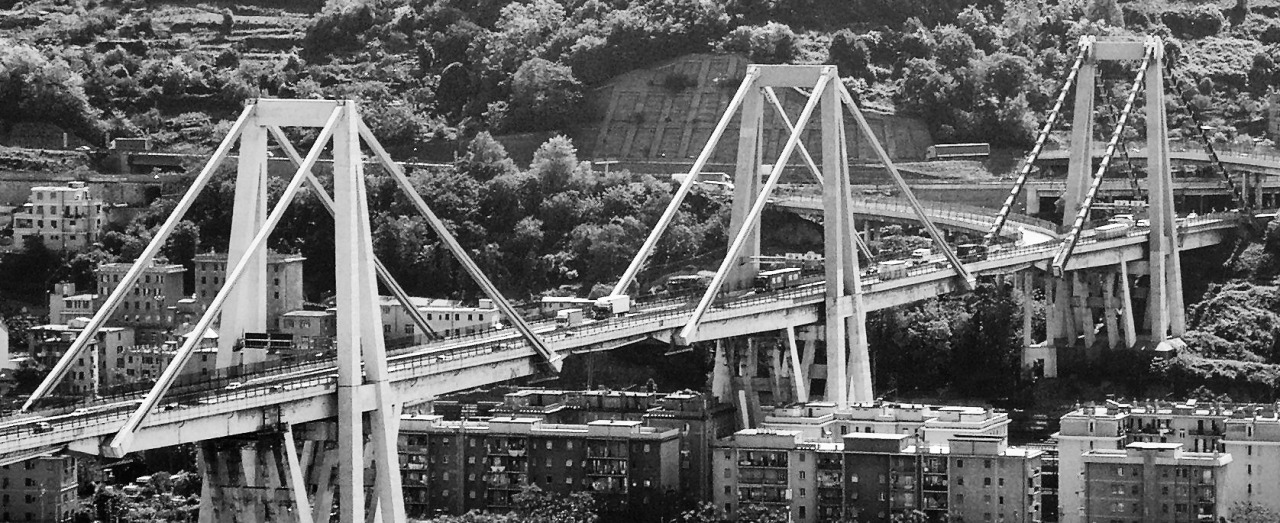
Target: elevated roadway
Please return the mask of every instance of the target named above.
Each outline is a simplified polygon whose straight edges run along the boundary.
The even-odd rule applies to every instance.
[[[330,359],[268,369],[261,372],[209,384],[209,389],[174,396],[143,421],[133,450],[143,450],[274,429],[282,423],[298,424],[336,417],[336,368]],[[389,358],[390,381],[398,398],[427,398],[538,373],[535,352],[509,328],[466,338],[445,340],[399,351]],[[91,454],[99,454],[99,446],[122,426],[140,396],[120,396],[67,413],[38,413],[28,417],[0,419],[0,455],[15,455],[36,449],[65,448]],[[770,331],[821,322],[826,299],[823,281],[812,279],[794,287],[767,293],[752,292],[725,294],[705,318],[695,341]],[[551,349],[562,355],[611,349],[648,339],[667,341],[689,320],[696,296],[638,301],[632,314],[559,330],[549,321],[533,324]],[[866,309],[877,310],[949,293],[963,288],[953,271],[940,262],[915,266],[903,277],[882,281],[870,270],[862,278]],[[1069,270],[1107,266],[1146,259],[1147,230],[1135,229],[1123,237],[1099,241],[1091,236],[1082,239],[1070,263]],[[1059,240],[993,251],[985,259],[971,260],[965,266],[976,275],[993,275],[1049,264],[1060,246]],[[1220,244],[1236,225],[1234,215],[1210,215],[1187,221],[1180,226],[1181,248],[1187,250]],[[365,411],[375,409],[373,386],[365,385],[356,392]]]

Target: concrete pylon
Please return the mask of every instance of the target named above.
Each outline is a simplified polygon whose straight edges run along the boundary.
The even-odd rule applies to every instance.
[[[1093,115],[1095,66],[1097,61],[1141,61],[1144,67],[1138,72],[1119,122],[1122,127],[1127,122],[1139,90],[1145,90],[1146,110],[1149,241],[1149,272],[1151,281],[1144,324],[1150,324],[1152,344],[1181,337],[1185,330],[1185,311],[1183,300],[1178,237],[1174,205],[1163,78],[1163,43],[1157,36],[1144,39],[1089,37],[1083,42],[1088,48],[1076,88],[1075,111],[1062,223],[1072,226],[1063,248],[1054,259],[1053,270],[1059,281],[1056,289],[1053,317],[1063,319],[1064,342],[1069,346],[1076,342],[1072,327],[1085,327],[1086,343],[1092,344],[1092,337],[1081,318],[1089,314],[1087,292],[1079,288],[1081,279],[1070,275],[1070,256],[1089,218],[1089,213],[1103,176],[1119,144],[1122,129],[1114,129],[1107,154],[1095,172],[1093,165]],[[1109,334],[1108,345],[1119,345],[1122,331],[1124,346],[1134,346],[1133,312],[1127,262],[1120,259],[1120,318],[1115,318],[1113,278],[1109,275],[1104,278],[1103,286],[1105,313]],[[1084,307],[1062,296],[1063,292],[1086,297]]]
[[[267,147],[268,131],[257,117],[250,120],[241,133],[230,240],[228,250],[228,261],[222,281],[227,281],[234,270],[233,261],[245,256],[255,235],[264,225],[267,214]],[[221,369],[265,360],[265,352],[260,350],[242,350],[242,338],[246,332],[266,332],[267,292],[267,253],[261,249],[250,254],[247,265],[238,285],[234,286],[221,315],[216,366]]]

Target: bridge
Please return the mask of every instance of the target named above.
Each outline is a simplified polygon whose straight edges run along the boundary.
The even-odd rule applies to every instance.
[[[718,126],[657,224],[611,293],[625,297],[733,118],[742,111],[729,246],[714,278],[701,296],[637,297],[632,312],[569,328],[522,320],[419,195],[361,120],[354,102],[315,100],[259,100],[247,108],[146,249],[18,415],[0,419],[0,452],[16,457],[55,447],[116,458],[138,450],[196,442],[203,480],[201,521],[287,519],[327,522],[336,497],[340,522],[405,521],[396,448],[400,407],[407,402],[514,378],[557,373],[566,356],[656,339],[680,346],[712,340],[717,348],[712,388],[723,401],[746,397],[730,380],[731,338],[763,332],[785,332],[795,398],[807,400],[812,379],[825,381],[824,397],[841,408],[873,399],[864,323],[867,312],[972,288],[978,277],[1016,277],[1024,293],[1041,284],[1051,305],[1045,342],[1031,341],[1030,314],[1024,314],[1024,341],[1029,350],[1051,355],[1054,346],[1094,346],[1097,318],[1104,318],[1110,348],[1136,346],[1140,324],[1152,344],[1176,344],[1185,328],[1178,253],[1223,242],[1240,220],[1233,214],[1178,219],[1173,210],[1160,70],[1163,48],[1159,40],[1097,40],[1086,36],[1057,102],[1004,207],[991,218],[945,210],[919,203],[878,142],[870,142],[904,197],[901,201],[879,202],[851,197],[843,119],[847,110],[866,138],[875,136],[833,66],[751,66]],[[227,280],[194,329],[201,332],[220,318],[219,369],[254,363],[258,371],[184,385],[176,379],[199,339],[191,337],[149,391],[95,399],[64,413],[38,410],[141,274],[234,145],[240,149]],[[385,347],[376,299],[379,278],[414,317],[417,311],[373,254],[363,179],[362,143],[382,165],[512,327],[390,352]],[[277,366],[264,365],[260,356],[234,346],[235,338],[265,329],[265,242],[291,200],[306,185],[335,217],[338,322],[335,354],[327,359]],[[1150,221],[1096,231],[1089,211],[1145,74],[1149,136],[1158,138],[1150,155]],[[761,214],[770,202],[822,211],[825,245],[824,273],[772,292],[755,288]],[[1077,76],[1075,122],[1064,231],[1011,214],[1010,209]],[[914,217],[940,254],[893,273],[861,268],[855,245],[857,208],[873,209],[872,215]],[[1096,173],[1090,160],[1093,75],[1097,60],[1142,60],[1124,113]],[[265,186],[267,137],[273,137],[298,169],[278,202],[268,213]],[[768,104],[778,111],[791,133],[777,162],[761,162],[761,119]],[[816,177],[819,197],[775,193],[788,159],[798,152]],[[959,257],[934,221],[985,233],[986,253]],[[792,125],[773,88],[809,88],[807,103]],[[318,138],[305,157],[299,155],[281,129],[286,126],[319,128]],[[816,165],[800,138],[816,113],[822,138],[822,166]],[[310,171],[331,143],[334,167],[333,197]],[[1009,223],[1040,236],[1011,245],[1000,241]],[[826,350],[826,365],[812,363],[818,350]],[[800,330],[814,334],[801,350]],[[373,485],[365,485],[365,469],[373,468]],[[301,427],[301,453],[293,427]]]

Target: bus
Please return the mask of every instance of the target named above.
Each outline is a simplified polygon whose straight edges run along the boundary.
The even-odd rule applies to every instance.
[[[760,272],[756,277],[754,281],[754,287],[759,290],[770,291],[788,287],[793,285],[799,282],[801,275],[801,268],[786,268]]]

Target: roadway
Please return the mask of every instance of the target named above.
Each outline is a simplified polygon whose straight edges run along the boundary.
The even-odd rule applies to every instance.
[[[170,397],[141,424],[134,451],[268,430],[281,423],[298,424],[336,417],[336,370],[332,358],[270,368],[238,377],[213,380],[202,390],[189,390]],[[389,358],[389,379],[397,397],[419,400],[539,373],[535,352],[510,328],[448,339],[393,352]],[[0,455],[16,455],[34,450],[66,447],[79,452],[99,454],[99,445],[120,429],[141,395],[109,397],[67,413],[45,412],[17,418],[0,418]],[[751,291],[725,294],[706,316],[694,342],[819,323],[827,297],[821,279],[812,279],[794,287],[766,293]],[[553,350],[565,354],[609,350],[644,340],[669,341],[690,317],[698,295],[639,299],[630,315],[559,329],[551,322],[535,322],[534,327]],[[909,303],[963,289],[960,281],[946,265],[932,262],[911,268],[904,277],[882,281],[871,271],[862,278],[864,305],[870,311]],[[1099,241],[1091,236],[1082,238],[1067,270],[1112,266],[1122,261],[1135,262],[1146,258],[1147,230],[1138,228],[1119,238]],[[1048,267],[1060,244],[1058,240],[991,251],[985,259],[970,260],[965,265],[975,275],[1001,274],[1033,266]],[[1186,221],[1179,227],[1184,251],[1220,243],[1235,225],[1234,215],[1209,215]],[[372,410],[375,405],[372,385],[357,390],[363,409]]]

